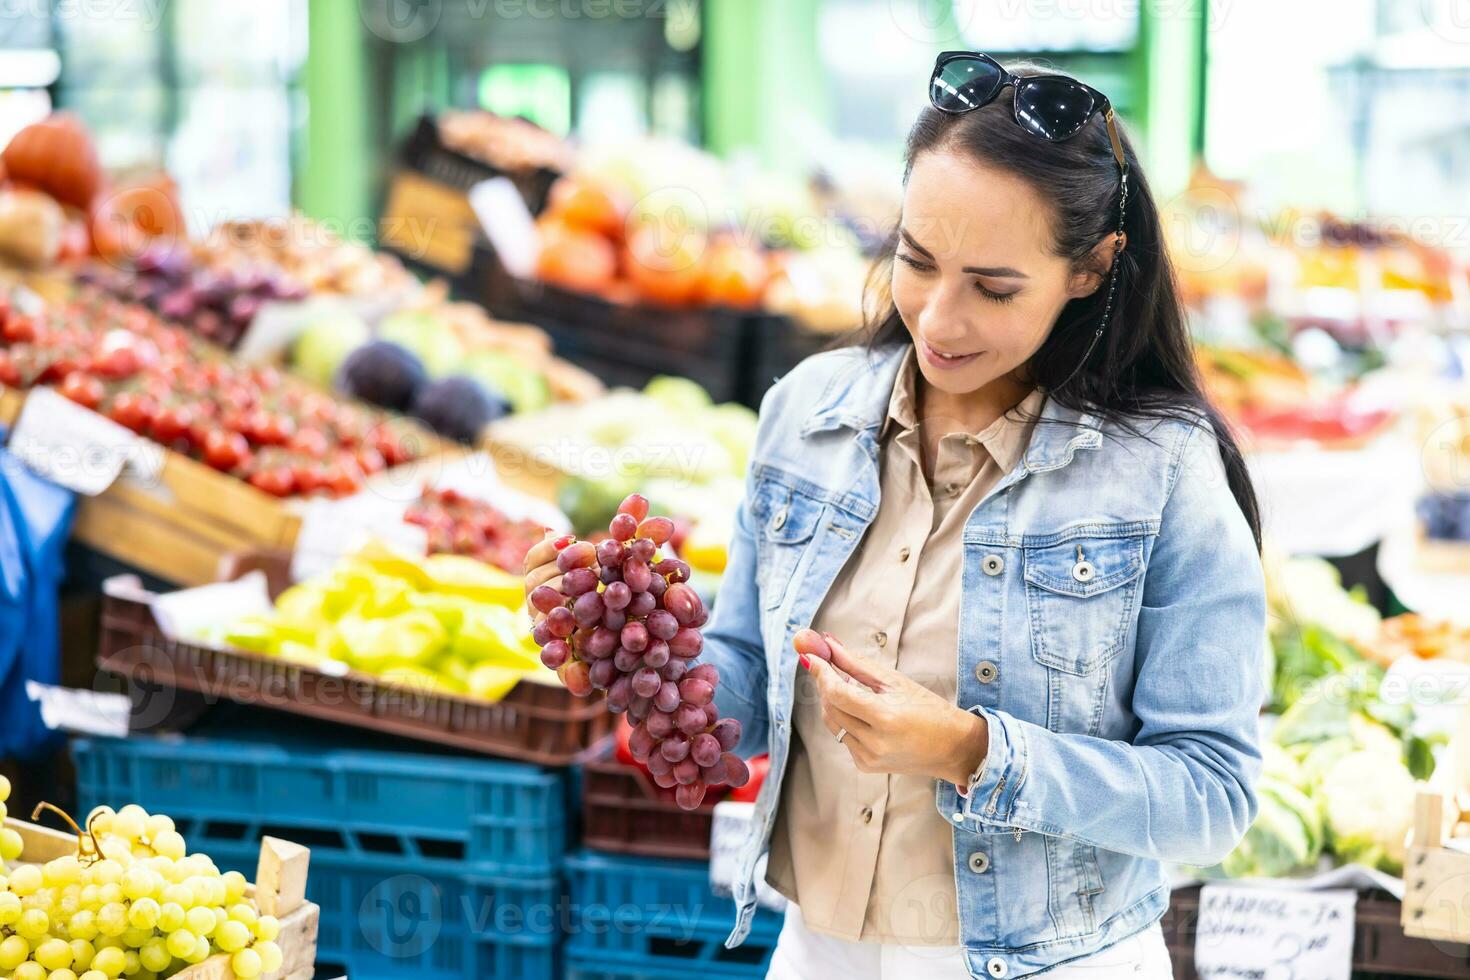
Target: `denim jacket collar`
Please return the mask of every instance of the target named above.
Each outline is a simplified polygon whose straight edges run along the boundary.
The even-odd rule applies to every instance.
[[[874,436],[886,416],[893,387],[908,345],[899,344],[871,351],[861,350],[845,371],[835,372],[815,411],[801,429],[802,437],[846,427],[858,431],[870,430]],[[1046,472],[1067,465],[1078,450],[1097,448],[1101,443],[1101,419],[1097,415],[1068,408],[1048,397],[1043,404],[1040,422],[1036,426],[1021,464],[1028,473]]]

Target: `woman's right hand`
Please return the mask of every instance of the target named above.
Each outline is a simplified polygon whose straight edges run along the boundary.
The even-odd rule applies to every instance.
[[[530,603],[529,596],[539,585],[548,584],[555,588],[560,588],[561,573],[556,563],[556,554],[576,539],[574,535],[548,530],[543,540],[535,545],[528,551],[524,564],[524,587],[527,598],[526,607],[534,623],[545,616]]]

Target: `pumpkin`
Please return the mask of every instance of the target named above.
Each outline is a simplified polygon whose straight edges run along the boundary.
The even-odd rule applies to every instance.
[[[57,113],[18,131],[0,155],[0,163],[10,179],[30,184],[46,192],[60,202],[82,209],[90,208],[102,184],[103,176],[91,136],[76,118],[66,113]]]
[[[603,236],[575,228],[554,220],[542,220],[537,226],[542,240],[537,265],[537,274],[540,279],[578,292],[601,293],[607,288],[616,273],[617,261],[615,249]]]
[[[103,258],[136,256],[150,245],[161,240],[165,245],[173,245],[184,239],[186,234],[185,223],[173,181],[162,173],[116,188],[99,196],[92,210],[90,223],[94,250]]]

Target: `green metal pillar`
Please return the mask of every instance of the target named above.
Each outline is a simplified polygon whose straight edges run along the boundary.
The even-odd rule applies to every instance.
[[[810,163],[803,156],[801,135],[830,126],[825,75],[819,58],[818,15],[822,0],[704,0],[703,85],[705,145],[722,157],[740,149],[754,150],[765,167],[796,173]]]
[[[1172,5],[1140,4],[1140,60],[1144,78],[1142,108],[1147,143],[1144,162],[1155,194],[1160,197],[1171,196],[1184,188],[1203,146],[1203,119],[1206,41],[1208,26],[1208,0],[1196,0]]]
[[[363,220],[371,217],[371,154],[368,125],[369,115],[364,29],[357,0],[313,0],[308,6],[308,54],[304,71],[304,88],[308,104],[304,154],[296,183],[296,203],[308,215],[357,236],[372,233]]]

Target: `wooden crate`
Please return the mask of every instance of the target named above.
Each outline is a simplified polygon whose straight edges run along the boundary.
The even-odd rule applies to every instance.
[[[318,906],[304,900],[310,853],[306,847],[266,836],[262,841],[256,883],[247,887],[246,896],[253,898],[263,914],[272,915],[279,919],[281,928],[277,942],[283,954],[282,970],[262,976],[262,980],[309,980],[314,975],[320,910]],[[78,842],[76,836],[15,819],[7,819],[4,825],[19,832],[24,846],[19,862],[39,864],[77,852]],[[182,980],[234,980],[229,955],[221,953],[173,975]]]

